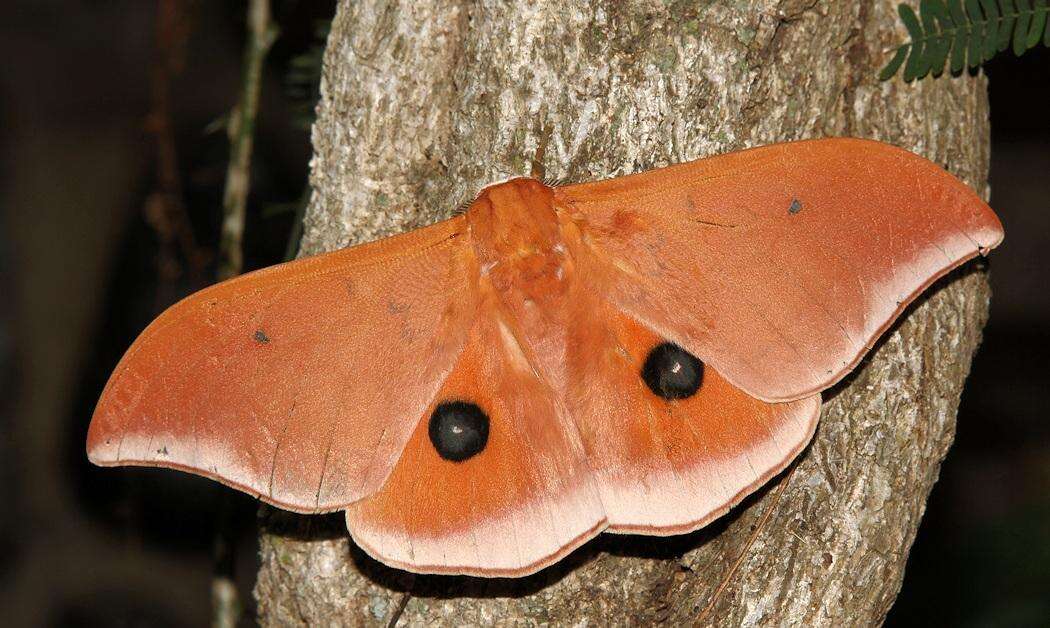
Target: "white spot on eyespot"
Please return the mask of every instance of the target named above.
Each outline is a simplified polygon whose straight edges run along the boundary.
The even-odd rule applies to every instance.
[[[676,362],[672,368],[671,371],[672,373],[677,374],[682,368],[682,366],[680,362]]]

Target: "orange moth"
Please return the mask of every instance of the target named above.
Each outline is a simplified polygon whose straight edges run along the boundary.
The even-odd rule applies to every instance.
[[[361,548],[388,565],[422,573],[522,576],[549,565],[601,531],[665,535],[694,531],[719,516],[793,461],[813,436],[824,390],[844,377],[910,302],[938,277],[1001,243],[1002,227],[992,211],[972,190],[932,163],[901,149],[866,140],[828,139],[773,145],[594,183],[555,187],[524,177],[485,187],[463,215],[398,236],[261,270],[204,289],[166,310],[141,334],[117,366],[98,403],[87,437],[87,453],[95,464],[171,467],[210,477],[281,508],[308,514],[344,510],[349,531]]]

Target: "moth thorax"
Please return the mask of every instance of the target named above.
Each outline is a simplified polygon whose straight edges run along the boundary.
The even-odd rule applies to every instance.
[[[519,178],[485,188],[469,209],[467,213],[482,273],[494,272],[496,268],[519,271],[524,277],[547,269],[553,271],[551,258],[558,258],[565,249],[553,204],[553,191],[535,179]]]

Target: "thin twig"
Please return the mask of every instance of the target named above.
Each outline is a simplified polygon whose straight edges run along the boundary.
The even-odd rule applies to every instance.
[[[212,625],[216,628],[233,628],[237,625],[242,610],[234,577],[235,549],[235,541],[233,537],[233,504],[228,496],[224,496],[220,503],[213,543],[212,605],[213,609]]]
[[[230,155],[223,201],[223,217],[218,276],[221,281],[237,275],[243,270],[243,236],[250,179],[250,167],[255,123],[258,110],[263,62],[277,35],[277,28],[272,24],[269,0],[249,0],[247,16],[248,35],[244,56],[244,66],[239,101],[230,116],[228,131],[230,143]],[[239,620],[241,608],[234,579],[234,542],[230,520],[232,507],[228,497],[224,497],[221,514],[216,528],[212,591],[213,595],[213,610],[212,625],[216,628],[234,628]]]
[[[777,509],[783,493],[797,465],[793,465],[776,488],[773,501],[764,512],[759,522],[749,537],[740,553],[713,593],[708,604],[697,617],[696,623],[700,624],[710,613],[732,578],[744,560],[755,541],[764,529],[773,514]]]
[[[207,252],[196,243],[184,203],[171,105],[172,82],[182,72],[191,20],[181,0],[159,0],[156,21],[157,56],[152,68],[151,89],[151,108],[145,122],[146,130],[155,138],[156,187],[149,193],[144,204],[144,218],[156,234],[158,245],[158,306],[167,306],[173,299],[174,281],[184,272],[178,252],[188,264],[191,277],[200,279],[209,260]]]
[[[306,209],[309,203],[311,192],[311,188],[308,183],[296,204],[295,213],[293,220],[292,228],[287,241],[285,250],[284,259],[285,262],[295,259],[299,251],[303,233],[303,223]]]
[[[394,609],[390,619],[387,624],[387,628],[396,628],[397,623],[402,616],[411,598],[411,592],[406,590],[399,601],[398,606]]]
[[[223,202],[224,214],[220,247],[219,279],[226,279],[238,275],[243,267],[243,257],[242,244],[250,176],[250,167],[254,130],[258,107],[263,62],[277,35],[277,28],[272,24],[269,0],[250,0],[247,17],[249,35],[246,43],[240,99],[229,119],[230,156]]]

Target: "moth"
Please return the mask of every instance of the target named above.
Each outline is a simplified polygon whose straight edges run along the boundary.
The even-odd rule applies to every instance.
[[[707,525],[787,466],[811,440],[821,409],[821,392],[847,375],[910,302],[941,275],[1000,244],[1004,232],[995,214],[972,190],[933,163],[887,144],[857,139],[824,139],[772,145],[598,182],[553,187],[526,177],[485,187],[462,215],[405,234],[260,270],[197,292],[162,313],[130,347],[105,387],[88,429],[87,454],[95,464],[169,467],[207,476],[284,509],[307,514],[342,510],[356,544],[385,564],[419,573],[522,576],[548,566],[602,531],[656,535],[682,534]]]

